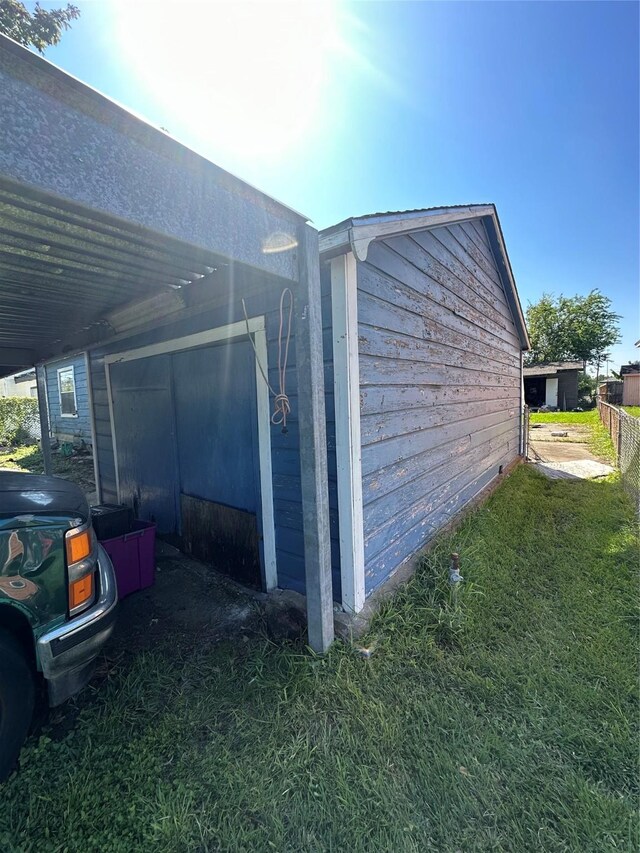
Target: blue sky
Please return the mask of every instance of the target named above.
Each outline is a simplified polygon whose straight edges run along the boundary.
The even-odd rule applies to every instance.
[[[598,288],[611,298],[622,319],[623,344],[612,351],[614,367],[640,354],[632,345],[639,336],[639,175],[638,6],[635,2],[381,3],[174,3],[109,0],[76,2],[83,14],[46,58],[137,112],[209,158],[305,214],[321,229],[346,217],[370,212],[472,202],[496,202],[523,305],[547,292],[571,295]]]

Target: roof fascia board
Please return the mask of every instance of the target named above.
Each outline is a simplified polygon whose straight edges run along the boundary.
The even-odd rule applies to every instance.
[[[494,208],[485,223],[490,221],[492,234],[487,228],[489,241],[493,252],[496,258],[498,271],[502,282],[504,291],[515,322],[523,351],[528,351],[531,347],[525,320],[510,262],[497,213]]]
[[[454,222],[491,215],[495,209],[490,205],[477,205],[465,207],[444,208],[436,212],[417,211],[403,214],[383,214],[373,217],[354,218],[345,223],[346,227],[332,233],[320,236],[320,249],[323,256],[330,257],[351,250],[360,261],[366,261],[368,247],[373,240],[410,233],[412,231],[433,229]]]
[[[397,236],[419,230],[427,230],[443,226],[451,223],[493,214],[493,208],[488,206],[446,209],[439,213],[426,214],[422,213],[414,213],[406,214],[401,217],[383,216],[372,223],[366,220],[353,220],[353,225],[351,231],[351,248],[358,259],[362,261],[366,260],[369,245],[373,240],[386,237]]]

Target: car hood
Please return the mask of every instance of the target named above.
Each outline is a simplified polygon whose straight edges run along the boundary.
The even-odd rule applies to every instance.
[[[27,474],[19,472],[0,471],[0,530],[9,526],[26,526],[39,523],[51,516],[63,516],[81,519],[83,523],[89,519],[90,510],[85,495],[76,484],[61,478],[49,476]]]

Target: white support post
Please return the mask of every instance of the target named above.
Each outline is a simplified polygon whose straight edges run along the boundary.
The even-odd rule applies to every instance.
[[[295,333],[298,394],[298,413],[304,542],[308,635],[309,646],[318,653],[326,653],[334,638],[334,628],[329,518],[323,350],[318,235],[310,226],[304,225],[298,229],[298,260],[299,282],[296,301],[296,329]]]
[[[363,609],[365,598],[364,532],[362,482],[357,302],[357,262],[352,251],[331,260],[331,282],[336,445],[342,601],[343,608],[348,612],[356,613]]]

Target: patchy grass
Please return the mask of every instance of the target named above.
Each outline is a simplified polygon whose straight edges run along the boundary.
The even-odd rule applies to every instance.
[[[593,455],[605,462],[614,465],[616,460],[614,447],[608,432],[601,423],[597,409],[584,412],[564,412],[530,413],[530,423],[551,423],[561,425],[581,425],[590,427],[590,434],[587,441],[589,448]],[[534,432],[530,437],[535,438]]]
[[[640,418],[640,406],[623,406],[622,408],[629,414],[637,418]]]
[[[52,455],[53,474],[71,480],[76,483],[85,491],[93,491],[95,487],[93,460],[91,454],[81,454],[69,456],[64,456],[53,450]],[[44,468],[41,451],[38,445],[30,445],[11,448],[0,453],[0,468],[5,467],[32,473],[44,473]]]
[[[75,702],[80,712],[71,730],[49,724],[23,751],[21,771],[0,789],[0,850],[15,851],[293,851],[593,851],[638,849],[637,543],[633,529],[633,512],[615,476],[603,481],[549,481],[530,468],[520,467],[493,497],[423,559],[419,572],[380,612],[363,644],[375,649],[368,660],[340,643],[323,659],[294,644],[280,646],[256,636],[240,642],[211,645],[204,639],[169,637],[153,651],[103,662],[101,682]],[[458,550],[465,582],[456,598],[445,583],[449,552]]]

